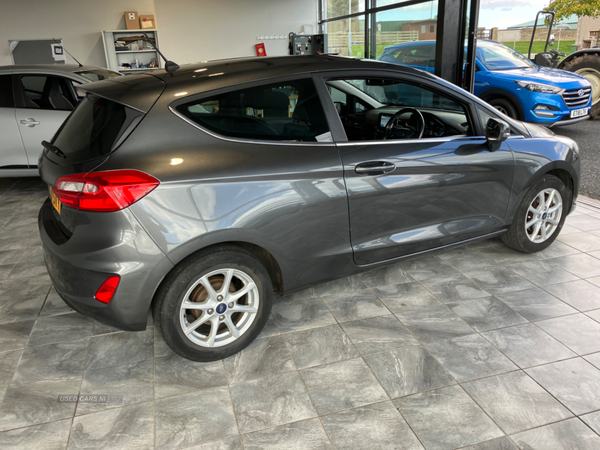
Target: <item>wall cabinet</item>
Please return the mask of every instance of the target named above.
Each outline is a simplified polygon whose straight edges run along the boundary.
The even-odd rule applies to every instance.
[[[154,29],[146,29],[142,30],[107,30],[102,32],[107,68],[124,73],[133,73],[154,70],[159,70],[163,65],[159,54],[145,38],[142,31],[153,41],[157,48],[159,48],[158,35],[158,30]]]

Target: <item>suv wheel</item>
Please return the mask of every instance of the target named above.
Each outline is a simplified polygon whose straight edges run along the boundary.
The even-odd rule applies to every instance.
[[[518,113],[516,107],[510,101],[503,98],[496,98],[487,102],[496,109],[509,117],[516,120],[519,120]]]
[[[532,253],[545,249],[555,240],[563,226],[566,217],[568,193],[564,183],[558,178],[552,175],[546,175],[531,188],[522,201],[508,230],[502,236],[504,243],[510,247],[525,253]]]
[[[266,270],[251,254],[239,249],[225,248],[211,253],[198,256],[186,261],[172,272],[161,286],[154,304],[154,316],[156,324],[168,345],[177,353],[185,358],[197,361],[212,361],[222,359],[239,352],[253,341],[265,326],[271,311],[273,290],[270,278]]]

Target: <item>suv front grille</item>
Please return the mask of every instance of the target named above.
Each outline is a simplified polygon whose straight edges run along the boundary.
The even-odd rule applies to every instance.
[[[566,104],[570,108],[574,108],[581,107],[585,106],[588,102],[591,95],[591,88],[582,88],[580,89],[570,90],[562,92],[562,96]],[[580,94],[583,93],[583,95]]]

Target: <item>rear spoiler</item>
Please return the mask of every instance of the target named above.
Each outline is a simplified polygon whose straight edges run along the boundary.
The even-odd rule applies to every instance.
[[[122,77],[116,77],[78,86],[77,88],[93,95],[107,99],[114,102],[122,104],[143,113],[147,113],[165,89],[166,83],[159,78],[150,74],[142,73],[143,74],[130,75]]]

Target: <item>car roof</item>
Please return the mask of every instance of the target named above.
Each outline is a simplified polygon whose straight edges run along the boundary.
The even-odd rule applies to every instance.
[[[0,66],[0,72],[38,72],[61,73],[74,73],[83,71],[96,70],[100,69],[103,70],[109,70],[100,67],[84,65],[83,67],[76,64],[30,64],[22,65],[12,65]]]
[[[193,64],[183,65],[173,73],[168,73],[164,70],[151,72],[153,76],[157,77],[167,84],[167,88],[173,88],[181,91],[185,91],[189,94],[216,89],[246,82],[312,73],[316,72],[358,70],[367,69],[390,70],[411,75],[419,75],[429,78],[433,78],[432,74],[419,70],[378,61],[324,54],[318,55],[242,58],[209,61]]]

